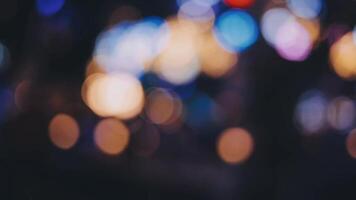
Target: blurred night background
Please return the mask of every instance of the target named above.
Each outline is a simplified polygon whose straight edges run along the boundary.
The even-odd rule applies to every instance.
[[[252,200],[311,200],[352,199],[356,197],[356,84],[356,0],[101,0],[95,1],[73,0],[0,0],[0,200],[60,200],[64,199],[109,200],[115,199],[180,200],[200,199],[205,200],[231,199]]]

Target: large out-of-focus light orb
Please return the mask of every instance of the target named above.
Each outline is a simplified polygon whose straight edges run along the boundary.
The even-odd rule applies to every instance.
[[[144,94],[142,86],[140,82],[134,76],[127,74],[114,74],[110,75],[102,74],[95,74],[88,77],[87,81],[83,84],[83,90],[84,100],[87,104],[94,112],[100,116],[105,117],[116,117],[122,119],[126,119],[133,118],[141,112],[144,102]]]
[[[296,15],[303,18],[310,19],[316,18],[320,14],[323,4],[323,0],[287,0],[287,4],[289,9]]]
[[[283,8],[274,8],[265,12],[262,17],[261,24],[261,31],[264,38],[270,45],[274,46],[277,37],[277,33],[278,31],[288,20],[293,19],[293,16],[287,9]]]
[[[311,38],[307,30],[296,20],[293,19],[289,20],[277,31],[275,47],[280,56],[288,60],[293,61],[302,61],[306,59],[309,55],[312,48],[312,43]]]
[[[178,85],[184,84],[190,82],[196,78],[200,71],[200,64],[198,59],[197,44],[197,31],[194,26],[191,26],[191,24],[182,22],[175,19],[173,19],[168,22],[169,33],[169,37],[168,41],[166,45],[158,56],[154,63],[154,71],[163,79],[173,84]]]
[[[125,150],[128,145],[130,137],[130,134],[128,128],[120,121],[112,118],[110,119],[105,119],[99,122],[96,127],[95,129],[94,136],[94,141],[97,147],[103,152],[110,155],[117,155],[121,153]]]
[[[255,21],[251,15],[246,12],[237,10],[231,10],[233,11],[228,11],[224,13],[218,18],[215,32],[217,37],[224,47],[231,51],[236,52],[240,52],[246,49],[256,42],[258,35],[258,28]]]
[[[354,159],[356,159],[356,129],[353,129],[349,134],[346,140],[346,149],[349,155]]]
[[[36,0],[36,6],[37,10],[41,15],[48,16],[52,15],[58,12],[62,8],[65,3],[65,0]]]
[[[254,147],[254,143],[253,139],[251,135],[247,130],[239,128],[233,128],[225,130],[218,139],[217,144],[217,152],[221,159],[227,163],[231,164],[235,164],[240,163],[248,159],[252,152]]]
[[[72,148],[77,142],[79,138],[80,131],[79,130],[79,126],[74,118],[66,114],[57,114],[51,121],[49,125],[49,137],[52,143],[58,148],[66,150]]]
[[[308,33],[313,44],[315,44],[319,41],[321,32],[320,22],[317,20],[308,20],[300,18],[297,18],[298,22],[303,26]]]
[[[220,45],[216,39],[211,33],[207,36],[202,36],[201,41],[199,45],[199,56],[203,72],[207,75],[211,77],[216,78],[220,77],[226,74],[237,64],[238,58],[237,54],[227,51],[222,47]]]
[[[352,100],[346,97],[338,97],[333,100],[329,103],[328,108],[327,118],[330,125],[334,128],[340,130],[344,130],[351,127],[353,125],[355,114],[355,106]]]
[[[354,79],[356,76],[356,45],[354,42],[352,33],[351,32],[346,34],[340,39],[333,44],[330,50],[330,61],[333,67],[335,72],[341,77],[347,79]]]
[[[295,115],[295,119],[298,124],[303,131],[307,134],[313,134],[318,132],[323,129],[326,123],[327,105],[327,101],[324,96],[320,91],[315,90],[311,90],[302,95],[300,99],[296,108]]]
[[[224,0],[224,3],[228,5],[229,6],[236,8],[243,8],[241,9],[247,8],[253,5],[255,1],[256,0]]]
[[[124,72],[139,76],[146,70],[154,58],[160,51],[164,45],[168,35],[168,30],[163,20],[155,17],[151,17],[137,23],[138,24],[130,25],[124,23],[113,28],[108,31],[101,34],[98,38],[95,51],[95,58],[100,66],[107,72]]]

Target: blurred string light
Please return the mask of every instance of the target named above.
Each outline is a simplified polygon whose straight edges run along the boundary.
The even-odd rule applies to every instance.
[[[327,118],[330,125],[332,127],[338,130],[345,130],[349,128],[353,125],[355,117],[355,106],[352,100],[347,97],[338,97],[334,99],[329,103],[328,108]]]
[[[65,3],[65,0],[36,0],[36,6],[37,10],[41,15],[48,16],[54,15],[56,13],[61,10]]]
[[[219,16],[217,20],[215,33],[217,37],[223,46],[228,50],[232,52],[241,52],[243,51],[255,43],[258,37],[258,28],[256,23],[252,16],[246,12],[238,10],[231,10],[226,12]]]
[[[96,44],[94,56],[100,66],[108,73],[115,72],[124,72],[139,76],[147,69],[154,58],[160,51],[166,42],[168,36],[168,32],[166,24],[162,19],[155,17],[147,18],[135,24],[122,23],[113,27],[99,36]]]
[[[136,116],[141,112],[144,102],[144,94],[142,86],[139,80],[137,80],[134,76],[127,74],[93,74],[87,78],[82,88],[82,93],[83,99],[92,110],[98,115],[104,117],[116,117],[120,119],[128,119],[132,118]]]
[[[99,122],[96,127],[94,133],[94,141],[97,147],[103,152],[110,155],[117,155],[121,153],[125,150],[129,143],[130,137],[130,133],[128,128],[120,121],[116,119],[110,118],[108,119],[104,119]]]
[[[185,84],[193,81],[200,72],[200,65],[198,57],[197,42],[197,29],[189,23],[175,19],[171,19],[168,21],[169,33],[169,37],[168,41],[166,45],[158,56],[154,63],[154,70],[162,79],[167,81],[172,84],[179,85]]]
[[[293,13],[299,17],[308,19],[312,19],[317,18],[321,11],[323,6],[323,0],[287,0],[287,5],[288,7]]]
[[[349,134],[346,139],[346,149],[349,155],[354,159],[356,159],[356,129],[353,129]]]
[[[240,8],[245,9],[251,7],[255,2],[255,0],[224,0],[224,3],[229,6],[235,8]]]
[[[217,143],[217,152],[220,158],[225,162],[231,164],[236,164],[241,163],[245,161],[249,158],[253,151],[254,147],[254,141],[251,135],[247,130],[240,128],[232,128],[225,130],[219,137]]]
[[[173,93],[164,89],[160,88],[158,88],[151,90],[148,94],[146,108],[146,114],[150,121],[155,124],[166,125],[167,125],[171,124],[175,122],[181,117],[183,111],[183,105],[180,99]]]
[[[201,63],[201,68],[202,72],[209,76],[214,78],[218,78],[230,72],[233,67],[237,64],[238,58],[237,53],[232,53],[224,49],[219,43],[213,35],[209,33],[204,35],[200,37],[199,50],[199,56]]]
[[[79,138],[80,133],[79,126],[77,122],[74,118],[69,115],[60,113],[62,114],[57,114],[51,121],[49,125],[49,136],[52,143],[57,147],[64,150],[67,150],[73,147],[77,142]]]
[[[345,79],[354,79],[356,76],[356,44],[354,43],[353,36],[352,32],[349,32],[342,37],[334,43],[330,49],[330,59],[331,65],[332,65],[335,72],[341,77]]]
[[[327,107],[327,100],[321,92],[317,90],[311,90],[303,94],[300,98],[295,111],[295,119],[298,125],[302,130],[306,134],[313,134],[317,133],[323,129],[326,125]]]

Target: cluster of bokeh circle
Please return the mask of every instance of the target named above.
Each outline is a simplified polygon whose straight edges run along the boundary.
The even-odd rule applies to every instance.
[[[88,63],[81,94],[84,103],[98,116],[102,119],[93,130],[93,136],[96,147],[106,154],[117,155],[123,152],[129,145],[133,134],[125,122],[141,116],[157,126],[176,128],[186,121],[185,112],[187,107],[175,90],[162,87],[145,87],[142,77],[146,74],[152,74],[173,87],[189,84],[202,74],[214,79],[223,78],[237,66],[240,56],[258,41],[260,34],[279,56],[289,61],[298,62],[306,60],[314,48],[317,48],[321,40],[333,37],[333,27],[322,36],[320,20],[325,5],[323,0],[287,0],[282,2],[270,1],[259,23],[249,9],[257,3],[253,0],[177,0],[178,9],[177,14],[164,19],[160,17],[148,17],[138,20],[109,20],[108,26],[98,35],[92,57]],[[228,127],[217,137],[216,148],[217,155],[226,163],[240,163],[247,160],[252,154],[255,144],[252,134],[246,129],[239,127]],[[351,30],[331,43],[330,54],[330,66],[343,79],[354,79],[356,75],[356,62],[353,58],[356,53],[356,31]],[[50,122],[49,131],[50,138],[54,145],[62,149],[71,149],[81,136],[78,122],[70,115],[61,113],[56,115]],[[319,118],[324,120],[325,116],[320,110],[326,102],[318,95],[309,97],[308,101],[297,104],[295,119],[305,132],[316,132],[323,125],[317,124]],[[343,99],[339,98],[329,104],[329,123],[336,128],[350,126],[346,119],[338,122],[340,109],[350,112],[350,105]],[[39,0],[36,7],[41,15],[48,16],[60,10],[66,1],[52,1],[57,4],[46,4]],[[150,156],[159,146],[159,135],[155,130],[152,135],[148,134],[144,138],[156,138],[151,143]],[[121,11],[127,9],[136,10],[130,6],[120,7]],[[345,114],[347,119],[352,114]]]

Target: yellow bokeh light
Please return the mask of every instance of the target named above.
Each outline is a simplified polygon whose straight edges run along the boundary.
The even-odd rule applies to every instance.
[[[220,77],[224,75],[230,71],[234,65],[236,65],[238,58],[236,54],[229,52],[222,48],[216,39],[212,34],[207,34],[202,36],[199,44],[199,56],[201,64],[202,70],[204,73],[211,77],[216,78]]]
[[[348,153],[352,158],[356,159],[356,129],[353,129],[348,136],[346,140],[346,148]]]
[[[70,116],[66,114],[57,114],[51,121],[49,125],[49,136],[52,143],[58,148],[66,150],[71,148],[75,145],[79,138],[79,127],[75,119]]]
[[[231,164],[235,164],[240,163],[248,159],[252,152],[254,147],[254,142],[252,137],[248,131],[244,129],[238,128],[230,128],[232,129],[228,129],[221,134],[217,142],[217,152],[221,159],[227,163]]]
[[[320,38],[320,22],[317,20],[308,20],[300,18],[298,18],[298,22],[306,29],[310,36],[311,42],[312,40],[314,44],[318,42]]]
[[[96,127],[95,129],[94,136],[94,140],[97,147],[103,152],[110,155],[117,155],[123,152],[126,148],[129,142],[130,136],[130,134],[128,128],[120,121],[116,119],[112,118],[108,119],[105,119],[99,122]]]
[[[356,46],[354,42],[352,33],[347,33],[340,39],[333,44],[330,50],[330,61],[336,73],[341,77],[345,79],[354,79],[356,76]]]
[[[168,23],[169,35],[168,41],[162,51],[157,58],[153,63],[154,67],[153,70],[161,76],[165,80],[169,82],[177,85],[186,83],[191,81],[199,74],[200,70],[200,66],[198,57],[197,46],[197,32],[196,28],[189,23],[182,22],[175,19],[171,19]]]
[[[83,85],[82,89],[82,93],[83,99],[87,104],[97,115],[105,117],[116,117],[122,119],[129,119],[134,117],[138,115],[141,111],[143,107],[144,101],[144,94],[142,86],[140,82],[134,76],[127,74],[94,74],[89,76]]]

